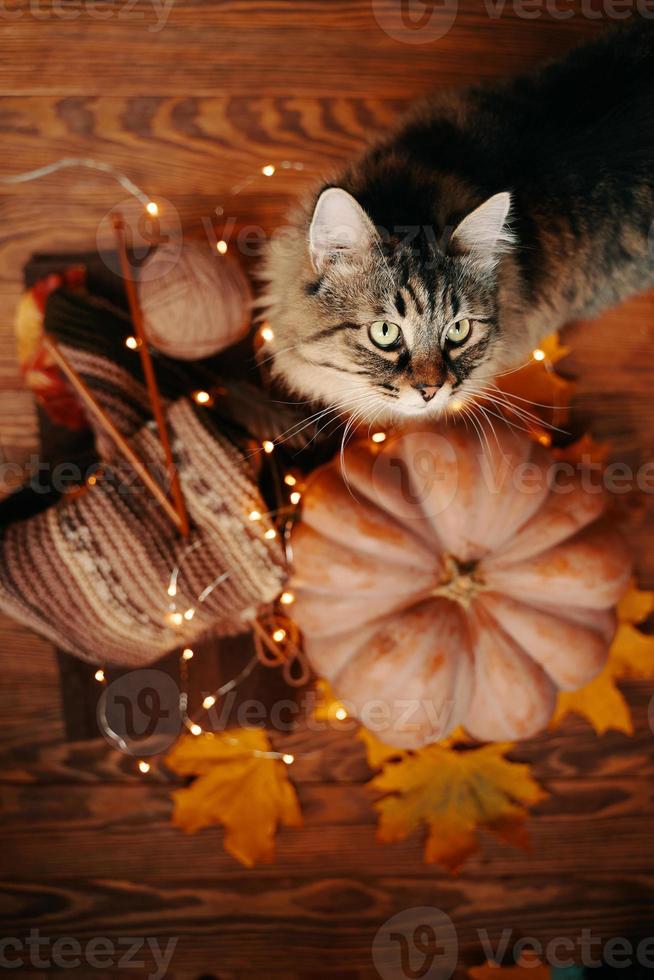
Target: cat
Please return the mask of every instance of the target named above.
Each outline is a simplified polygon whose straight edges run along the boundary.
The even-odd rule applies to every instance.
[[[267,285],[261,302],[275,332],[271,371],[295,396],[333,406],[354,419],[392,421],[407,417],[432,417],[462,406],[475,396],[493,397],[493,377],[525,362],[541,337],[573,319],[591,317],[654,283],[654,23],[640,20],[625,28],[610,31],[538,71],[507,82],[432,96],[418,103],[394,134],[378,142],[293,214],[284,233],[271,242],[262,272]]]

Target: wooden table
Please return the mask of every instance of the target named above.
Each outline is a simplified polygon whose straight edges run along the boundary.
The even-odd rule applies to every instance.
[[[442,907],[455,921],[465,962],[480,962],[479,929],[495,940],[506,927],[517,937],[578,936],[584,926],[605,939],[648,935],[654,873],[652,816],[653,736],[646,719],[652,684],[624,685],[636,719],[636,735],[595,737],[581,720],[521,746],[515,757],[533,761],[536,775],[552,794],[530,821],[532,849],[527,854],[486,838],[456,879],[422,864],[419,836],[397,845],[376,845],[362,748],[350,735],[288,736],[285,743],[311,754],[293,768],[305,817],[305,828],[280,833],[277,864],[247,872],[223,851],[217,829],[186,837],[170,826],[169,786],[134,775],[133,760],[113,754],[102,740],[67,742],[57,662],[49,645],[6,619],[0,619],[2,773],[2,934],[14,936],[37,924],[45,936],[180,936],[170,973],[176,977],[374,978],[370,944],[382,921],[403,908],[424,905]],[[201,227],[236,181],[285,158],[305,165],[254,181],[230,207],[238,224],[275,228],[289,201],[316,177],[347,159],[415,97],[435,87],[460,84],[525,68],[610,25],[583,15],[575,0],[573,18],[520,17],[508,2],[496,18],[483,5],[462,1],[450,32],[427,44],[403,43],[380,28],[392,0],[176,0],[161,30],[155,7],[148,2],[99,4],[78,0],[58,9],[22,0],[0,13],[0,175],[35,167],[67,155],[93,156],[121,167],[156,200],[173,202],[187,228]],[[110,180],[77,170],[18,188],[0,188],[0,447],[11,460],[25,460],[36,446],[32,402],[20,383],[13,351],[12,320],[24,262],[32,252],[91,248],[100,220],[123,195]],[[575,325],[566,335],[574,350],[566,366],[578,377],[577,420],[613,443],[612,457],[635,464],[650,459],[654,442],[654,301],[644,296],[594,324]],[[652,500],[629,500],[632,535],[642,584],[654,586]]]

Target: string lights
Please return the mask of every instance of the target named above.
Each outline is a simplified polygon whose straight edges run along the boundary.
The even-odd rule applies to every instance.
[[[203,711],[210,711],[223,696],[243,682],[258,665],[282,666],[287,680],[297,686],[307,680],[308,672],[299,643],[298,631],[293,621],[277,613],[272,613],[262,621],[255,619],[252,624],[256,653],[234,677],[203,698],[201,706]],[[16,185],[39,179],[68,168],[85,168],[109,175],[127,192],[139,201],[148,215],[154,218],[159,215],[159,206],[133,181],[110,164],[88,157],[66,157],[42,167],[0,179],[3,184]],[[166,622],[177,631],[183,631],[212,592],[228,579],[229,573],[221,573],[189,604],[178,603],[179,583],[182,562],[202,542],[198,542],[183,553],[172,573],[166,591],[169,602],[165,615]],[[201,723],[188,715],[188,679],[189,665],[194,656],[193,648],[186,646],[180,652],[180,676],[182,681],[179,706],[184,725],[191,735],[198,737],[205,733]],[[230,188],[229,197],[237,196],[260,176],[270,179],[280,170],[303,171],[302,162],[285,160],[278,167],[272,163],[265,163],[252,175]],[[283,475],[283,483],[288,490],[290,503],[295,509],[302,500],[302,486],[297,476],[290,472]],[[252,509],[247,516],[253,524],[261,523],[263,539],[272,540],[278,536],[277,528],[263,519],[270,517]],[[258,329],[257,336],[261,344],[272,345],[275,339],[274,329],[266,321]],[[252,751],[253,755],[281,760],[287,766],[296,761],[291,753]],[[213,403],[212,393],[201,388],[191,394],[197,405],[209,406]],[[532,350],[532,358],[549,370],[553,367],[542,347]],[[293,606],[295,595],[286,589],[279,597],[278,602],[281,607]],[[385,431],[375,431],[370,437],[372,445],[381,446],[389,436]],[[276,449],[274,440],[262,440],[261,448],[266,455],[272,455]],[[216,251],[221,255],[228,253],[229,243],[224,237],[215,242]],[[132,352],[140,348],[139,338],[129,335],[124,344]],[[139,759],[137,766],[139,772],[146,776],[151,770],[151,763]],[[550,433],[539,432],[536,439],[544,445],[551,445]],[[106,683],[105,671],[99,667],[93,676],[100,685]],[[334,713],[338,721],[348,718],[347,710],[340,705]],[[283,538],[286,545],[293,520],[285,522]],[[292,676],[294,664],[300,664],[300,678]],[[214,208],[217,215],[225,215],[225,205]],[[465,406],[453,402],[450,407],[455,411]],[[278,516],[285,512],[281,507]],[[235,745],[238,739],[230,739]]]

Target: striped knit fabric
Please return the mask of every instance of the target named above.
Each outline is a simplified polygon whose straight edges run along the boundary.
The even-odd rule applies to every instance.
[[[285,574],[280,540],[264,538],[265,522],[248,520],[251,510],[266,511],[251,471],[234,445],[212,427],[205,414],[185,398],[171,405],[168,420],[192,527],[191,536],[184,542],[146,489],[116,456],[111,469],[95,486],[45,512],[0,532],[0,609],[44,635],[61,648],[92,662],[145,666],[178,646],[192,644],[205,633],[232,634],[242,632],[261,605],[274,600],[284,584]],[[132,445],[152,472],[158,472],[163,483],[163,459],[156,431],[149,422],[133,438]],[[172,570],[183,557],[175,601],[178,610],[197,609],[192,619],[175,628],[168,620],[171,600],[167,593]],[[199,605],[200,593],[224,571],[229,576]],[[124,403],[115,402],[116,412],[125,415]]]

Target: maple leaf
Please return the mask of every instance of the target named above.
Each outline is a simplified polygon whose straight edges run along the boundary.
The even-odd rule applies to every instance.
[[[512,745],[505,743],[461,751],[435,743],[416,752],[404,752],[398,756],[398,750],[386,748],[395,757],[374,752],[371,757],[382,764],[382,771],[367,785],[386,794],[374,804],[380,816],[377,837],[382,842],[393,842],[404,839],[422,824],[427,828],[424,856],[425,863],[439,863],[454,873],[478,846],[476,828],[484,827],[511,843],[526,846],[525,820],[527,815],[525,805],[540,802],[547,795],[531,776],[529,766],[512,762],[503,757]]]
[[[368,728],[360,727],[357,737],[365,744],[367,760],[371,769],[378,769],[388,760],[412,754],[414,750],[395,747],[381,741]],[[448,748],[461,743],[470,743],[470,738],[462,727],[458,727],[445,738],[434,744]]]
[[[190,786],[177,790],[172,794],[174,802],[173,823],[188,833],[216,824],[225,826],[224,847],[242,864],[250,868],[258,861],[269,863],[274,859],[274,840],[278,825],[296,827],[301,825],[301,815],[295,791],[287,777],[285,764],[274,756],[266,733],[262,729],[248,728],[221,733],[207,733],[201,736],[183,736],[175,745],[164,761],[178,775],[196,777]]]
[[[618,625],[604,670],[589,684],[577,691],[560,692],[551,724],[554,728],[570,713],[575,713],[585,718],[600,736],[609,730],[616,730],[632,736],[634,730],[630,709],[616,682],[621,679],[654,679],[654,636],[647,635],[638,628],[654,610],[654,592],[639,591],[633,584],[622,598],[617,608]]]
[[[610,663],[607,663],[603,671],[589,684],[577,691],[564,691],[559,693],[555,709],[550,724],[552,728],[557,727],[568,714],[575,713],[585,718],[593,727],[599,736],[610,730],[620,731],[631,736],[634,730],[629,707],[624,697],[616,685]]]

